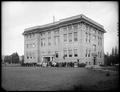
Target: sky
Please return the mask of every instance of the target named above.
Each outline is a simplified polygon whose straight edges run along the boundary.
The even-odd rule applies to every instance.
[[[55,21],[69,17],[77,15],[83,14],[88,17],[104,26],[104,30],[105,29],[107,33],[104,34],[104,52],[107,53],[111,53],[112,48],[118,45],[118,39],[117,35],[118,25],[118,2],[113,1],[109,2],[102,1],[100,2],[92,2],[94,1],[85,2],[81,1],[83,2],[78,1],[74,2],[35,2],[21,2],[6,1],[2,2],[2,55],[10,55],[15,52],[16,52],[20,55],[23,55],[24,53],[24,36],[21,34],[23,33],[25,28],[34,27],[32,26],[42,25],[53,22],[53,16],[55,16]]]

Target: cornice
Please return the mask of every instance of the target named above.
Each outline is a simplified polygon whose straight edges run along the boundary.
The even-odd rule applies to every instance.
[[[36,26],[28,28],[26,28],[23,34],[23,35],[31,33],[41,32],[54,29],[57,28],[59,28],[63,26],[76,23],[80,22],[84,22],[98,29],[104,33],[106,32],[103,27],[103,26],[89,18],[82,14],[81,15],[73,16],[68,18],[62,19],[59,21],[58,21],[51,23],[40,26]]]

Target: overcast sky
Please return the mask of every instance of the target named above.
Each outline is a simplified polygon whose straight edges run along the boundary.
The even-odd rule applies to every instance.
[[[19,55],[23,55],[24,53],[24,38],[22,34],[24,31],[24,29],[30,27],[38,25],[42,25],[53,22],[53,16],[55,16],[55,20],[57,21],[60,19],[61,19],[77,15],[82,14],[83,14],[88,17],[104,26],[104,29],[108,32],[104,34],[104,49],[105,53],[108,52],[110,53],[111,52],[111,48],[117,46],[118,42],[117,32],[118,28],[118,3],[116,2],[100,2],[96,1],[98,2],[2,2],[2,54],[5,55],[9,55],[15,52],[18,52]]]

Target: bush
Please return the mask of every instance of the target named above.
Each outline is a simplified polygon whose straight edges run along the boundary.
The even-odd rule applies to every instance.
[[[106,76],[110,76],[110,73],[108,72],[107,71]]]
[[[85,63],[81,63],[77,65],[80,67],[85,67],[87,65]]]

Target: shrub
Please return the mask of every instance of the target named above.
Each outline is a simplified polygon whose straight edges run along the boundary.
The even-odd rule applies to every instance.
[[[85,67],[87,65],[85,63],[81,63],[77,65],[80,67]]]
[[[108,72],[107,71],[106,76],[110,76],[110,73]]]

